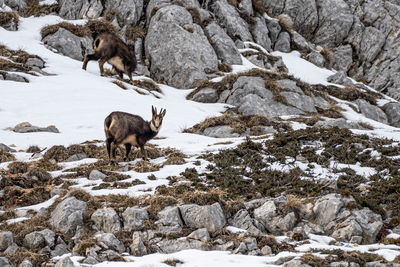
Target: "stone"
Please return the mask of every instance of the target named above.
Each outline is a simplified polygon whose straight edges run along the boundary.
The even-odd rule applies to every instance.
[[[343,118],[338,118],[340,119],[327,119],[324,121],[319,121],[313,126],[316,127],[326,128],[337,127],[343,129],[357,129],[362,130],[366,129],[364,128],[357,123],[353,121],[347,120]]]
[[[300,94],[291,92],[281,92],[281,95],[285,97],[286,101],[287,104],[296,108],[306,113],[317,113],[317,109],[315,108],[314,101],[311,97],[304,94]]]
[[[349,45],[343,45],[345,46],[340,46],[335,48],[331,50],[330,54],[331,62],[331,67],[337,70],[347,72],[350,68],[352,64],[353,60],[353,54],[352,47]]]
[[[16,253],[19,247],[18,246],[16,243],[14,243],[6,249],[3,253],[5,254],[3,255],[10,255]]]
[[[0,266],[3,267],[12,267],[12,266],[9,261],[6,257],[0,257]]]
[[[207,228],[208,231],[213,232],[225,226],[226,222],[224,214],[221,207],[219,203],[215,203],[211,205],[201,206],[194,204],[190,204],[179,206],[179,209],[181,213],[184,224],[190,227],[203,228]]]
[[[28,58],[25,64],[31,67],[45,68],[44,67],[45,62],[41,59],[36,57],[32,57]]]
[[[275,44],[281,31],[281,27],[278,21],[274,19],[270,19],[272,20],[267,20],[267,27],[269,31],[269,34],[272,44]]]
[[[297,220],[296,216],[294,212],[290,212],[292,213],[289,213],[285,216],[277,221],[276,225],[272,227],[278,229],[282,232],[287,232],[291,230],[292,230],[295,225]]]
[[[75,266],[71,259],[67,256],[68,257],[63,257],[62,259],[58,260],[56,264],[55,263],[55,267],[73,267]]]
[[[206,242],[210,240],[210,236],[208,231],[207,228],[201,228],[194,231],[190,234],[186,238],[198,240],[204,242]]]
[[[78,200],[74,197],[69,197],[58,204],[51,214],[50,220],[50,224],[57,230],[63,233],[71,236],[75,235],[77,228],[83,225],[83,212],[87,211],[87,206],[85,202]]]
[[[132,239],[132,243],[130,247],[130,251],[132,255],[137,256],[142,256],[147,254],[147,249],[143,242],[143,238],[141,232],[134,232],[133,235]]]
[[[245,243],[244,242],[240,242],[239,246],[232,252],[235,254],[245,254],[243,253],[247,252],[247,247]]]
[[[79,37],[73,34],[69,31],[61,27],[54,34],[50,34],[43,38],[43,43],[59,52],[61,54],[77,60],[82,61],[84,57],[92,48],[92,39],[86,36],[84,37]]]
[[[266,23],[264,18],[260,17],[256,17],[254,25],[252,29],[252,34],[254,38],[254,41],[268,51],[271,51],[272,45],[271,39],[270,39],[269,35],[269,31]]]
[[[41,127],[36,126],[32,125],[29,123],[21,123],[12,128],[12,132],[23,133],[40,132],[44,132],[59,133],[59,131],[55,126]]]
[[[145,220],[148,220],[149,218],[147,210],[142,208],[136,207],[129,207],[123,212],[122,216],[123,218],[124,230],[131,231],[137,231],[143,229]]]
[[[6,80],[18,82],[27,82],[25,83],[29,82],[28,79],[21,75],[13,73],[6,73],[5,81]]]
[[[70,162],[82,160],[83,159],[88,158],[88,155],[85,153],[78,153],[76,154],[75,154],[69,157],[66,161],[66,162]]]
[[[98,209],[92,214],[91,219],[94,223],[95,226],[97,230],[109,233],[115,233],[121,230],[121,225],[120,218],[116,212],[113,208],[100,208],[102,209]]]
[[[400,127],[400,103],[396,102],[392,102],[387,104],[383,107],[388,120],[389,124],[396,127]]]
[[[349,242],[353,236],[359,236],[363,233],[361,226],[354,220],[348,219],[342,223],[338,225],[337,229],[333,232],[331,236],[339,241],[344,241]]]
[[[115,12],[118,22],[120,26],[127,25],[136,25],[140,19],[143,9],[144,5],[142,0],[118,0],[114,1],[105,1],[105,12]]]
[[[270,224],[276,215],[277,208],[273,200],[265,202],[261,207],[255,209],[254,212],[254,218],[263,224],[265,228],[271,231]]]
[[[303,51],[308,52],[312,51],[313,47],[312,46],[304,37],[297,32],[296,31],[292,31],[291,34],[291,40],[293,44],[294,48],[294,49]]]
[[[312,51],[306,56],[306,60],[307,60],[317,66],[322,68],[325,67],[326,63],[326,61],[323,55],[316,51]]]
[[[53,247],[55,243],[55,233],[49,229],[45,229],[41,231],[36,232],[42,235],[44,239],[45,243],[45,245],[50,246],[48,247]]]
[[[147,5],[146,12],[147,23],[148,22],[149,22],[152,16],[153,15],[155,14],[155,10],[157,10],[157,9],[165,6],[170,3],[171,3],[171,0],[150,0]]]
[[[362,38],[360,45],[360,60],[364,62],[372,62],[378,55],[382,49],[386,41],[385,35],[379,30],[374,27],[366,27],[363,33]]]
[[[41,248],[45,246],[45,240],[42,234],[41,234],[36,231],[26,235],[23,242],[25,247],[29,249],[34,249]]]
[[[344,205],[344,203],[343,199],[340,195],[336,194],[329,194],[327,195],[322,197],[318,199],[315,203],[313,210],[316,217],[315,222],[323,227],[325,227],[329,223],[335,220],[341,209]]]
[[[172,253],[180,251],[189,249],[206,250],[206,246],[205,243],[197,240],[189,240],[185,238],[187,237],[180,237],[182,238],[174,239],[169,239],[161,240],[161,241],[157,243],[155,248],[157,252],[164,253]]]
[[[120,253],[124,252],[125,250],[125,248],[122,242],[116,238],[114,234],[110,233],[101,233],[95,235],[95,238],[98,244],[104,248],[114,250]]]
[[[222,242],[222,240],[221,240],[221,244],[219,245],[214,246],[213,249],[213,250],[224,251],[229,251],[227,250],[231,251],[235,246],[234,242],[233,241],[229,241],[225,243]]]
[[[377,235],[381,229],[383,225],[382,219],[380,215],[376,214],[369,209],[367,208],[363,208],[365,209],[352,211],[352,217],[354,217],[356,222],[360,225],[363,231],[364,236],[366,240],[362,240],[368,243],[375,243]]]
[[[253,16],[254,14],[253,6],[252,1],[253,0],[241,0],[239,4],[238,3],[238,8],[240,12],[247,15],[248,16]]]
[[[25,259],[25,261],[24,259],[18,267],[33,267],[33,265],[31,261],[27,259]]]
[[[205,88],[203,89],[202,89],[192,96],[191,100],[198,102],[205,103],[213,103],[217,102],[219,95],[218,97],[218,93],[215,89],[209,88]]]
[[[149,29],[145,41],[146,56],[150,59],[150,69],[151,75],[157,79],[177,88],[191,88],[195,86],[195,83],[206,78],[206,73],[211,73],[218,70],[218,61],[217,56],[214,51],[203,32],[202,28],[198,25],[193,23],[191,15],[185,8],[174,5],[160,8],[151,19]]]
[[[6,231],[8,232],[0,232],[0,252],[2,252],[4,251],[10,246],[14,243],[14,241],[13,237],[12,232]]]
[[[262,248],[261,249],[261,254],[265,256],[269,256],[273,255],[271,247],[267,245],[266,245]]]
[[[51,251],[51,255],[52,257],[61,256],[70,252],[69,249],[68,245],[64,244],[58,244],[53,248],[55,249]]]
[[[344,261],[340,262],[334,262],[330,263],[329,267],[330,266],[331,267],[348,267],[349,265],[349,263]]]
[[[167,207],[159,212],[158,211],[158,216],[159,220],[156,221],[156,225],[158,226],[158,231],[165,233],[174,233],[181,232],[183,224],[184,224],[181,218],[180,212],[178,207]]]
[[[224,27],[229,35],[233,38],[238,38],[243,41],[252,41],[252,37],[247,23],[241,18],[239,14],[234,7],[227,2],[227,0],[216,0],[212,5],[212,9],[220,25]]]
[[[274,50],[275,50],[288,53],[289,52],[291,51],[290,46],[290,37],[289,33],[285,32],[281,32],[278,37],[276,43],[275,41]]]
[[[351,80],[349,79],[344,71],[339,71],[332,75],[327,78],[328,83],[329,82],[334,83],[342,85],[345,84],[345,85],[349,85],[353,84]]]
[[[258,250],[258,247],[256,238],[252,237],[248,237],[244,239],[244,244],[245,242],[248,251],[251,251]]]
[[[309,265],[304,263],[300,260],[296,259],[292,259],[292,260],[286,262],[281,266],[284,267],[312,267]]]
[[[252,218],[246,209],[242,209],[238,211],[230,222],[232,226],[245,230],[249,232],[253,235],[256,236],[260,236],[263,232],[259,229],[261,228],[262,230],[262,225],[256,220]]]
[[[92,170],[89,175],[88,179],[91,180],[102,180],[106,178],[108,176],[106,175],[101,172],[97,170]]]
[[[370,103],[363,99],[358,99],[354,102],[357,104],[360,111],[364,116],[373,120],[383,123],[387,124],[388,122],[387,116],[386,116],[385,112],[378,107],[374,105],[370,104]]]
[[[2,143],[0,143],[0,151],[12,152],[16,152],[16,150],[11,148],[8,146]]]
[[[63,18],[70,19],[80,19],[85,17],[90,18],[96,18],[100,16],[103,10],[103,6],[101,0],[90,0],[86,1],[80,0],[59,0],[60,9],[59,13]]]
[[[241,65],[242,63],[241,55],[236,47],[234,42],[232,40],[218,24],[214,23],[210,23],[205,27],[204,32],[214,49],[217,55],[218,59],[228,64],[232,64]]]
[[[238,137],[241,135],[232,131],[234,130],[230,127],[231,126],[225,125],[221,126],[215,126],[204,129],[203,134],[207,136],[218,138],[225,138]]]
[[[24,9],[26,5],[26,1],[24,0],[4,0],[4,4],[9,7],[16,10],[20,10]]]

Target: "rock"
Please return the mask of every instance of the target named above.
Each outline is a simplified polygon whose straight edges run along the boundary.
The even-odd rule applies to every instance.
[[[44,239],[45,243],[45,245],[50,246],[48,247],[53,247],[55,243],[55,233],[49,229],[45,229],[41,231],[36,232],[42,235]]]
[[[70,252],[69,249],[68,245],[64,244],[57,244],[54,249],[54,250],[51,251],[51,255],[52,257],[61,256]]]
[[[92,170],[89,175],[88,179],[91,180],[102,180],[106,178],[108,176],[106,175],[101,172],[97,170]]]
[[[18,246],[16,243],[14,243],[6,249],[3,253],[5,254],[3,255],[10,255],[16,253],[19,247]]]
[[[371,104],[365,100],[363,99],[357,99],[355,102],[358,106],[361,113],[366,117],[379,122],[387,124],[388,122],[388,120],[386,114],[380,108],[376,106]]]
[[[91,219],[94,223],[97,230],[106,232],[111,233],[115,233],[121,230],[121,224],[119,216],[113,208],[100,208],[102,209],[98,209],[92,214]]]
[[[331,67],[332,67],[337,70],[347,72],[350,68],[352,64],[353,60],[353,54],[352,47],[349,45],[343,45],[345,46],[340,46],[331,50],[330,55],[331,63],[330,61]]]
[[[206,250],[206,246],[203,242],[196,240],[187,240],[185,236],[181,238],[175,239],[166,239],[159,242],[158,242],[156,247],[155,248],[157,252],[164,253],[172,253],[177,252],[182,250],[191,249]]]
[[[218,138],[225,138],[238,137],[241,135],[232,131],[234,130],[229,126],[225,125],[226,126],[215,126],[204,129],[203,134],[207,136]]]
[[[198,241],[206,242],[210,240],[210,236],[208,231],[207,228],[202,228],[194,231],[190,234],[186,237],[188,238],[191,239],[200,240]]]
[[[247,247],[245,243],[244,242],[240,242],[239,246],[232,252],[235,254],[245,254],[243,253],[247,252]]]
[[[17,267],[33,267],[33,265],[30,260],[26,259],[25,260],[21,262],[21,264]]]
[[[213,232],[225,226],[226,222],[224,214],[221,207],[219,203],[215,203],[211,205],[201,206],[195,204],[191,204],[179,206],[179,209],[181,213],[184,223],[189,227],[203,228],[207,228],[208,231]]]
[[[248,16],[253,16],[254,14],[253,5],[251,0],[243,0],[238,4],[238,8],[240,12],[247,15]]]
[[[225,0],[216,0],[212,5],[212,9],[218,21],[226,30],[229,35],[233,38],[238,38],[243,41],[252,41],[252,36],[248,29],[249,29],[248,25],[240,16],[236,9]]]
[[[28,248],[29,249],[34,249],[41,248],[45,246],[45,241],[43,235],[35,231],[31,233],[26,235],[24,239],[24,246]]]
[[[12,232],[6,231],[8,232],[0,232],[0,252],[3,252],[5,250],[14,243],[14,241],[13,237]]]
[[[339,71],[333,75],[329,76],[327,79],[328,82],[334,83],[342,85],[344,84],[349,85],[353,84],[351,80],[349,79],[344,71]]]
[[[150,59],[150,71],[153,77],[170,85],[179,88],[192,88],[198,81],[206,78],[206,73],[216,72],[218,68],[218,60],[213,48],[209,43],[200,26],[196,24],[193,24],[191,14],[184,8],[179,6],[171,5],[159,9],[156,14],[152,17],[147,35],[145,41],[146,56]]]
[[[16,10],[20,10],[24,9],[26,5],[26,1],[24,0],[4,0],[4,4],[9,7]]]
[[[86,1],[78,0],[59,0],[60,9],[59,13],[63,18],[70,19],[80,19],[85,17],[92,18],[96,18],[100,16],[103,10],[102,2],[99,0],[90,0]]]
[[[252,32],[255,42],[260,45],[265,49],[268,51],[271,51],[272,43],[271,45],[271,40],[269,37],[269,31],[264,18],[260,17],[256,17],[254,25],[252,29]]]
[[[31,67],[37,67],[41,69],[41,68],[45,68],[44,67],[45,62],[41,59],[36,57],[32,57],[28,58],[25,64]]]
[[[319,121],[313,126],[316,127],[326,128],[337,127],[343,129],[358,129],[363,130],[364,128],[357,123],[353,121],[347,120],[343,118],[338,118],[340,119],[331,119],[323,121]]]
[[[270,223],[272,220],[276,215],[277,208],[274,202],[275,201],[268,201],[258,208],[257,207],[254,211],[254,218],[260,222],[269,230],[271,230],[266,227],[269,227]]]
[[[232,226],[245,230],[249,231],[253,236],[260,236],[262,233],[260,229],[261,228],[262,230],[262,225],[256,220],[252,218],[246,209],[242,209],[237,212],[231,221]]]
[[[205,88],[199,91],[195,94],[193,96],[191,99],[194,101],[204,103],[213,103],[217,102],[218,98],[218,93],[215,89],[209,88]]]
[[[256,238],[252,237],[248,237],[244,239],[244,244],[245,242],[248,251],[251,251],[258,250],[258,247]]]
[[[296,259],[293,259],[289,261],[284,263],[282,266],[283,267],[312,267],[309,265],[304,263],[300,260]]]
[[[148,4],[147,3],[146,14],[147,22],[149,22],[152,16],[156,13],[155,11],[160,8],[165,6],[170,3],[171,3],[171,0],[150,0]]]
[[[143,242],[143,238],[141,232],[134,232],[132,239],[132,243],[130,247],[130,251],[132,255],[137,256],[142,256],[147,254],[147,249]]]
[[[110,233],[99,233],[101,234],[96,234],[95,237],[96,240],[99,245],[106,249],[109,249],[117,251],[120,253],[124,252],[125,250],[125,248],[122,242],[116,238],[114,234]]]
[[[379,30],[374,27],[366,27],[363,33],[362,40],[360,44],[360,59],[364,62],[372,62],[378,55],[384,45],[386,41],[385,35]]]
[[[85,153],[78,153],[76,154],[75,154],[69,157],[66,161],[66,162],[70,162],[82,160],[83,159],[88,158],[88,155]]]
[[[43,43],[48,46],[56,50],[63,55],[70,57],[77,60],[82,61],[86,53],[92,49],[92,41],[88,36],[83,37],[79,37],[73,34],[69,31],[61,27],[54,34],[50,34],[43,38]]]
[[[18,74],[12,73],[6,73],[5,81],[6,80],[7,80],[19,82],[27,82],[25,83],[29,82],[28,79],[27,79],[23,76]]]
[[[6,145],[2,143],[0,143],[0,151],[12,152],[16,152],[16,150],[11,148]]]
[[[330,266],[331,267],[348,267],[349,265],[349,263],[344,261],[340,262],[334,262],[330,263],[329,267]]]
[[[289,52],[291,51],[290,46],[290,37],[289,33],[285,32],[281,32],[278,37],[277,41],[275,42],[274,49],[275,50],[288,53]]]
[[[267,20],[267,27],[269,31],[269,35],[272,43],[275,44],[281,31],[281,27],[278,21],[274,19],[270,19],[272,20]]]
[[[174,233],[181,232],[183,224],[183,222],[181,218],[180,212],[178,207],[167,207],[162,210],[162,211],[158,212],[158,216],[159,220],[155,222],[158,227],[157,230],[160,232],[169,234]]]
[[[296,216],[294,212],[292,212],[281,218],[279,219],[276,224],[273,228],[277,228],[278,229],[282,232],[287,232],[291,230],[292,230],[295,225],[297,220]]]
[[[12,266],[9,261],[6,257],[0,257],[0,266],[5,267],[12,267]]]
[[[331,236],[336,239],[340,241],[345,241],[349,242],[353,236],[358,236],[362,235],[362,228],[356,221],[349,219],[338,225],[336,230],[335,230]]]
[[[105,1],[105,11],[108,12],[115,12],[116,16],[115,16],[120,26],[127,25],[136,25],[140,18],[143,10],[143,1],[141,0],[119,0],[115,1]]]
[[[400,127],[400,103],[394,102],[392,102],[387,104],[383,107],[384,109],[384,111],[387,116],[388,121],[390,125],[397,127]]]
[[[137,231],[143,229],[145,220],[149,219],[148,213],[145,209],[137,207],[129,207],[123,212],[122,216],[123,218],[124,230],[131,231]]]
[[[271,247],[267,245],[266,245],[262,248],[261,249],[261,254],[265,256],[269,256],[273,255]]]
[[[55,229],[63,233],[71,236],[75,235],[77,228],[83,225],[83,212],[87,211],[87,206],[85,202],[78,200],[74,197],[69,197],[58,204],[51,214],[50,223]]]
[[[311,44],[301,35],[295,31],[292,31],[291,34],[291,39],[295,49],[298,50],[305,51],[307,52],[312,51],[313,48]]]
[[[380,215],[373,213],[370,209],[366,208],[365,208],[361,210],[352,211],[352,217],[354,217],[356,222],[361,226],[365,239],[364,241],[368,243],[375,243],[376,241],[376,237],[383,225],[382,219]]]
[[[314,206],[313,210],[316,217],[315,222],[323,227],[324,227],[330,223],[331,222],[335,220],[341,209],[344,205],[344,203],[343,199],[340,195],[336,194],[329,194],[327,195],[322,197],[317,200]]]
[[[320,53],[316,51],[313,51],[306,56],[306,60],[307,60],[317,66],[323,68],[321,67],[325,67],[326,63],[325,57],[320,54]]]
[[[46,132],[59,133],[59,130],[54,126],[42,127],[34,126],[27,122],[23,122],[23,123],[18,124],[13,128],[11,130],[18,133],[22,133],[41,132]]]
[[[231,64],[241,65],[242,63],[241,55],[236,47],[234,42],[232,40],[218,24],[214,23],[209,23],[204,30],[204,32],[214,49],[218,57],[221,61],[233,65]]]
[[[65,257],[61,259],[55,264],[55,267],[73,267],[75,266],[71,259],[69,258],[71,257]]]

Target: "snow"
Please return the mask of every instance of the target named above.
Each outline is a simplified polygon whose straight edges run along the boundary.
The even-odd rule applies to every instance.
[[[27,206],[17,208],[17,210],[31,210],[38,211],[42,208],[47,208],[52,205],[59,196],[60,195],[56,195],[46,201],[38,204]]]

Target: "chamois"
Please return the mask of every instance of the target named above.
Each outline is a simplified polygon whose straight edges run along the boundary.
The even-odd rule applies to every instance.
[[[116,157],[115,158],[116,147],[122,144],[125,145],[126,151],[126,156],[124,157],[124,161],[129,160],[129,154],[132,146],[140,147],[142,155],[144,160],[147,160],[147,154],[144,148],[145,143],[149,140],[155,137],[158,133],[162,124],[162,120],[166,113],[166,110],[161,109],[159,114],[157,114],[157,109],[152,106],[152,121],[146,121],[139,116],[123,112],[113,112],[105,118],[104,126],[106,137],[106,143],[108,156],[112,164]]]
[[[136,57],[135,52],[124,43],[119,37],[114,34],[108,33],[102,33],[95,39],[94,44],[94,54],[90,54],[86,55],[83,64],[82,69],[86,70],[88,62],[91,60],[98,60],[101,76],[104,76],[104,70],[103,66],[106,61],[113,66],[113,70],[118,74],[120,78],[123,78],[123,73],[126,73],[129,77],[129,78],[132,83],[132,73],[136,68]]]

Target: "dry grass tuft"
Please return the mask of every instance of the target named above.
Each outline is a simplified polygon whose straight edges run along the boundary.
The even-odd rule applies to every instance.
[[[12,174],[22,174],[26,172],[27,172],[28,168],[28,164],[24,162],[20,162],[16,161],[17,162],[12,162],[12,163],[8,165],[9,172]]]
[[[165,264],[171,266],[177,266],[177,264],[183,264],[184,262],[180,260],[176,259],[168,259],[162,262]]]
[[[111,83],[113,83],[118,86],[124,90],[127,90],[128,89],[124,84],[123,82],[116,80]]]
[[[128,44],[129,42],[133,43],[139,38],[144,38],[146,35],[146,30],[138,26],[134,26],[128,25],[126,29],[125,35],[126,41]]]
[[[14,156],[10,153],[2,150],[0,150],[0,163],[5,162],[12,161],[16,160]]]
[[[132,82],[132,86],[133,85],[146,90],[150,92],[152,91],[156,91],[157,92],[162,93],[161,89],[160,88],[154,81],[150,80],[133,80]]]
[[[0,12],[0,25],[3,25],[8,23],[14,20],[14,23],[18,24],[19,20],[19,16],[17,12],[13,11],[11,12]]]
[[[151,163],[152,162],[142,160],[138,162],[131,168],[131,169],[135,171],[140,173],[151,172],[158,171],[161,167],[160,165]]]
[[[28,153],[38,153],[42,151],[38,146],[31,146],[25,151]]]
[[[69,31],[75,35],[80,37],[89,36],[90,34],[89,29],[81,25],[76,25],[66,22],[62,22],[60,23],[46,26],[41,29],[41,35],[42,39],[49,35],[53,34],[59,30],[59,28],[63,28]]]
[[[232,68],[228,63],[224,62],[220,64],[218,64],[218,69],[223,72],[227,72],[228,73],[232,71]]]

